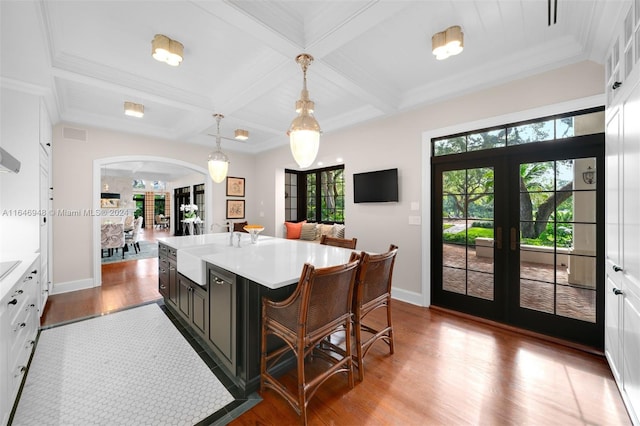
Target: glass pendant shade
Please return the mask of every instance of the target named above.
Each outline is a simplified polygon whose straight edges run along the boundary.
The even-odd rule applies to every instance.
[[[314,161],[317,155],[319,148],[320,132],[320,128],[316,119],[305,111],[301,115],[295,118],[292,123],[289,132],[291,152],[297,164],[302,168],[309,167]]]
[[[299,115],[293,120],[287,133],[290,139],[290,148],[293,156],[297,164],[302,168],[309,167],[314,161],[318,153],[320,136],[321,130],[318,122],[313,116],[315,106],[314,102],[309,99],[309,94],[307,87],[306,73],[309,66],[313,60],[313,56],[304,53],[296,56],[296,62],[301,66],[303,73],[303,88],[301,92],[301,98],[295,103],[296,111]]]
[[[208,168],[210,176],[215,183],[220,183],[226,178],[228,170],[229,162],[228,158],[222,151],[218,150],[213,152],[209,155],[208,162]]]
[[[220,135],[220,123],[224,116],[224,115],[217,113],[212,115],[215,118],[217,126],[217,131],[215,135],[211,134],[210,136],[215,136],[216,140],[216,150],[210,153],[208,159],[208,168],[211,179],[216,183],[221,183],[227,176],[229,164],[229,159],[221,150],[221,139],[234,140],[231,138]],[[235,134],[235,140],[247,140],[249,136],[249,131],[242,129],[236,129]]]

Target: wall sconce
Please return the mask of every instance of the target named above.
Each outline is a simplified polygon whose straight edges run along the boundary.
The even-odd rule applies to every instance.
[[[133,102],[126,101],[125,103],[124,101],[124,111],[125,115],[126,115],[138,118],[142,118],[144,115],[144,105],[135,103]]]
[[[180,42],[173,40],[166,36],[161,34],[156,34],[152,42],[152,54],[153,58],[161,62],[165,62],[172,66],[179,66],[183,59],[183,46]]]
[[[464,35],[460,26],[451,26],[444,31],[436,33],[432,37],[432,52],[439,61],[458,54],[462,52],[464,47]]]
[[[589,184],[594,184],[596,180],[595,177],[596,172],[591,168],[593,167],[589,166],[586,171],[582,173],[582,175],[584,183]]]

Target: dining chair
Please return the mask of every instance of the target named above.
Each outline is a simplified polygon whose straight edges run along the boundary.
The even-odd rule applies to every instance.
[[[122,256],[124,259],[124,248],[126,245],[125,240],[124,223],[112,223],[108,224],[101,224],[101,247],[103,250],[107,249],[110,257],[112,254],[114,249],[122,248],[123,252]]]
[[[353,357],[354,365],[357,365],[359,382],[364,379],[364,358],[375,342],[384,341],[389,347],[389,353],[394,354],[393,330],[391,314],[391,291],[393,270],[398,249],[396,245],[391,244],[387,253],[378,254],[362,253],[355,286],[353,304],[354,326],[356,345],[356,353]],[[375,328],[369,321],[366,325],[364,322],[371,313],[378,309],[384,309],[386,313],[386,326]],[[364,332],[366,337],[362,338]]]
[[[139,242],[142,236],[142,224],[143,220],[142,215],[134,220],[134,225],[133,230],[129,233],[125,235],[125,244],[132,244],[136,253],[140,252],[140,247]],[[124,252],[123,255],[124,258]]]
[[[353,389],[354,383],[351,348],[352,299],[359,258],[359,254],[354,252],[346,264],[329,267],[317,268],[310,264],[305,264],[295,290],[285,301],[274,301],[263,297],[262,310],[260,376],[260,393],[269,387],[286,400],[301,417],[302,423],[307,424],[307,407],[310,400],[320,386],[330,377],[341,372],[347,373],[349,387]],[[272,375],[272,367],[286,356],[292,353],[295,358],[297,375],[297,388],[294,392]],[[346,350],[341,353],[328,353],[319,344],[326,338],[336,333],[343,333],[346,338]],[[312,373],[307,371],[305,363],[312,355],[327,362],[329,366],[324,370],[318,372],[316,367]],[[283,345],[267,353],[267,338],[279,337]]]
[[[164,229],[168,227],[169,223],[169,218],[163,215],[164,214],[160,214],[155,216],[155,222],[157,227],[161,229]]]
[[[346,239],[334,237],[331,237],[327,235],[322,235],[321,237],[320,244],[341,247],[351,249],[356,249],[357,238]]]
[[[125,232],[127,232],[133,230],[134,226],[135,219],[134,216],[126,216],[124,222],[124,228]]]

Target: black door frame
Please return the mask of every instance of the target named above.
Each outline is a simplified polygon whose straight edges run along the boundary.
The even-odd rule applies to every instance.
[[[600,133],[547,142],[534,143],[438,157],[432,157],[431,178],[431,209],[432,213],[431,230],[431,300],[433,304],[526,329],[597,348],[604,348],[604,285],[605,281],[604,266],[604,196],[605,182],[604,133]],[[519,194],[518,185],[509,186],[507,182],[516,180],[520,162],[550,161],[555,159],[595,157],[598,173],[596,181],[596,221],[597,225],[596,244],[596,322],[592,323],[531,310],[519,308],[519,240],[515,252],[509,249],[509,229],[514,225],[519,231]],[[505,200],[507,208],[500,208],[496,200],[494,207],[495,233],[501,226],[503,239],[502,250],[495,247],[494,270],[496,283],[494,287],[494,302],[442,290],[437,284],[442,282],[442,172],[447,170],[470,169],[478,167],[494,167],[496,175],[509,176],[503,180],[494,178],[494,192],[497,200]],[[518,285],[508,285],[513,276],[517,278]]]
[[[185,187],[177,188],[174,189],[174,235],[179,236],[186,235],[185,232],[186,228],[182,221],[184,218],[184,212],[179,209],[182,204],[191,204],[191,197],[190,186]]]

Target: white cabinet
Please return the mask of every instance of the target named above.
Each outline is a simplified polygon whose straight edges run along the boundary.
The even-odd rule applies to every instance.
[[[606,282],[605,305],[605,353],[620,391],[633,423],[640,424],[640,362],[638,356],[640,352],[640,243],[640,193],[637,182],[637,169],[640,161],[640,74],[638,63],[638,49],[640,45],[640,1],[636,0],[622,25],[621,35],[612,46],[611,58],[619,57],[618,66],[611,68],[614,61],[607,63],[608,80],[607,85],[608,96],[606,142]],[[613,90],[612,80],[621,81],[622,85]]]
[[[41,263],[38,268],[42,273],[41,288],[38,292],[38,310],[43,312],[52,278],[51,244],[52,222],[50,213],[52,205],[51,161],[52,127],[51,121],[43,99],[39,96],[2,87],[0,97],[0,110],[1,114],[0,139],[4,148],[21,162],[21,169],[19,173],[0,173],[0,197],[2,214],[0,218],[0,261],[16,260],[22,254],[40,253]]]
[[[6,425],[30,359],[35,344],[39,322],[37,310],[37,302],[39,287],[39,271],[40,263],[38,254],[25,258],[18,268],[2,281],[2,285],[10,286],[8,291],[0,301],[0,394],[0,425]]]

